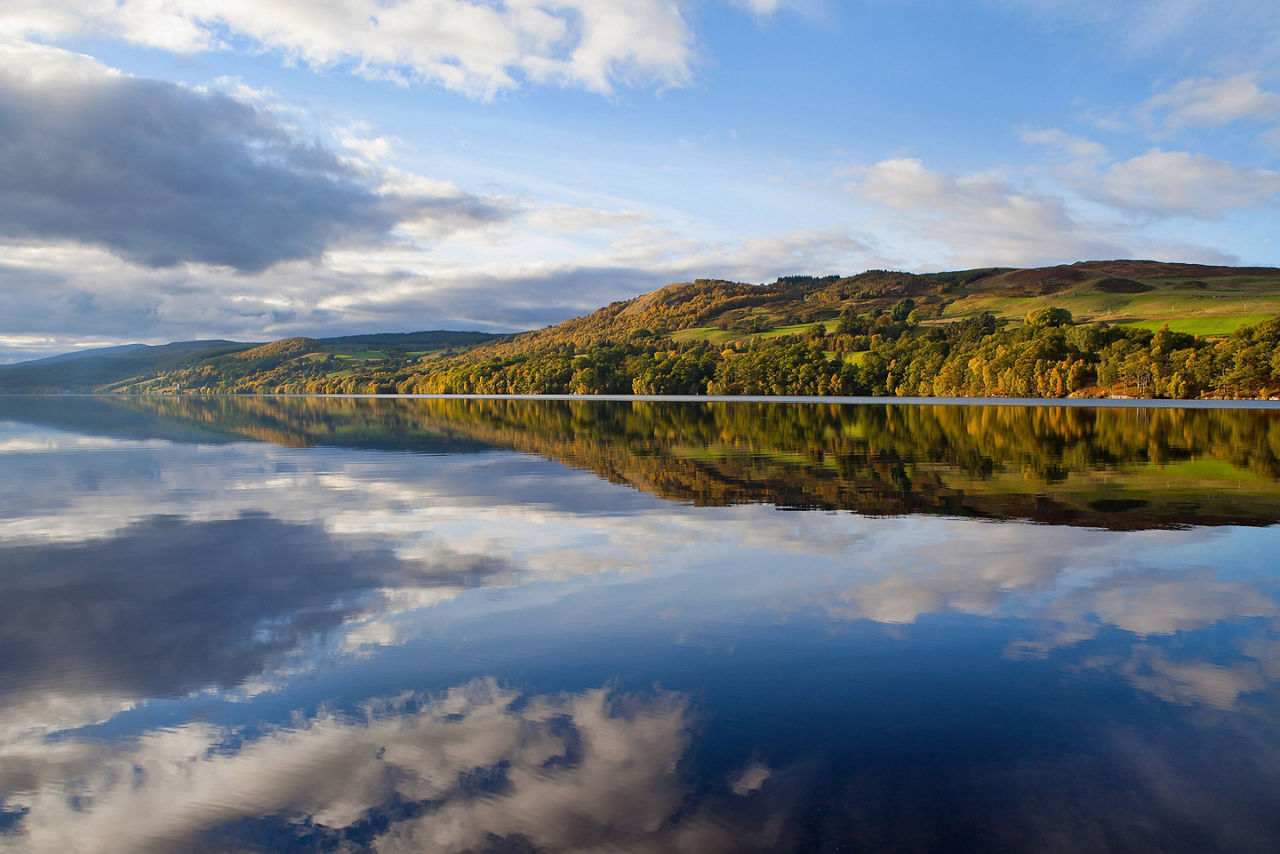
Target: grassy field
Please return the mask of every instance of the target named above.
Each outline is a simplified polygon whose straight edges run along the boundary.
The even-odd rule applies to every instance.
[[[1204,336],[1219,336],[1228,335],[1243,326],[1255,325],[1272,315],[1260,314],[1258,315],[1242,315],[1234,317],[1205,317],[1171,318],[1164,320],[1154,320],[1125,324],[1154,331],[1158,330],[1166,321],[1172,331]]]
[[[1044,294],[1001,281],[986,284],[979,282],[948,304],[940,317],[925,320],[923,325],[942,325],[987,311],[999,318],[1017,324],[1031,311],[1055,306],[1069,310],[1077,322],[1100,322],[1158,330],[1165,322],[1175,331],[1210,337],[1229,335],[1242,326],[1254,325],[1280,313],[1280,277],[1268,275],[1222,275],[1203,278],[1091,279],[1066,286],[1053,293]],[[719,345],[808,333],[813,323],[778,325],[764,332],[751,333],[709,325],[680,330],[671,335],[678,342],[704,341]],[[755,307],[747,314],[775,324],[786,314]],[[829,333],[834,332],[838,321],[830,318],[822,323]],[[1116,292],[1116,283],[1138,292]],[[855,310],[866,311],[868,306],[859,306]]]
[[[340,360],[353,361],[379,361],[387,359],[389,355],[387,352],[379,350],[357,350],[359,351],[332,352],[331,355]]]
[[[1280,315],[1280,281],[1270,277],[1228,276],[1201,281],[1195,280],[1159,279],[1146,282],[1152,289],[1139,293],[1107,293],[1096,288],[1094,282],[1086,282],[1052,294],[1022,297],[1010,296],[997,292],[973,293],[947,305],[944,317],[962,317],[988,311],[1003,319],[1019,321],[1030,311],[1051,306],[1069,309],[1078,322],[1098,321],[1138,326],[1154,330],[1167,321],[1173,330],[1202,335],[1227,335],[1242,326],[1254,324],[1271,316]]]
[[[745,340],[749,335],[719,329],[715,327],[695,327],[672,332],[671,337],[674,341],[684,342],[707,341],[715,343],[723,343],[733,340]]]

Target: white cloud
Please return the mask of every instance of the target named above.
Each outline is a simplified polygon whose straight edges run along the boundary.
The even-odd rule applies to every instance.
[[[933,263],[1027,266],[1091,258],[1138,257],[1172,257],[1205,263],[1233,263],[1233,257],[1206,247],[1149,238],[1142,230],[1151,220],[1186,216],[1213,220],[1237,211],[1257,210],[1273,205],[1280,196],[1280,172],[1243,166],[1203,154],[1155,148],[1125,160],[1114,160],[1104,145],[1060,130],[1023,128],[1017,131],[1023,142],[1053,148],[1058,156],[1048,169],[1029,168],[1011,174],[1038,177],[1039,183],[1019,182],[1002,172],[955,174],[933,170],[917,158],[892,158],[853,172],[855,179],[847,188],[893,212],[889,222],[934,247]]]
[[[485,204],[511,213],[506,220],[463,227],[463,219],[430,217],[397,224],[395,245],[330,249],[320,264],[287,260],[253,276],[197,265],[147,271],[100,250],[68,244],[10,246],[0,269],[0,315],[9,319],[0,348],[12,360],[67,351],[80,341],[153,343],[204,338],[247,340],[436,328],[526,329],[544,326],[671,283],[707,276],[759,282],[798,272],[843,272],[892,263],[873,239],[844,227],[745,237],[710,235],[706,223],[694,223],[679,231],[646,210],[631,208],[605,209],[554,203],[518,208],[509,200],[486,198]],[[450,183],[387,170],[377,193],[436,199],[441,210],[453,200],[464,206],[474,198]]]
[[[1058,150],[1073,160],[1090,163],[1106,161],[1111,158],[1106,147],[1094,141],[1066,133],[1058,129],[1040,129],[1022,128],[1017,131],[1019,137],[1022,141],[1033,144],[1044,145]]]
[[[1125,160],[1113,160],[1105,147],[1091,140],[1073,136],[1057,129],[1033,130],[1022,129],[1018,134],[1024,142],[1048,146],[1059,151],[1063,157],[1053,173],[1063,185],[1071,188],[1084,197],[1122,212],[1164,217],[1188,215],[1206,218],[1219,218],[1232,211],[1255,210],[1272,204],[1280,193],[1280,172],[1243,166],[1203,154],[1154,148]]]
[[[341,68],[363,77],[439,85],[471,97],[488,98],[528,81],[575,87],[608,94],[618,85],[680,86],[691,80],[695,41],[680,4],[663,0],[509,0],[505,3],[458,0],[319,0],[302,4],[279,0],[228,0],[212,5],[202,0],[128,0],[108,4],[53,0],[34,6],[11,6],[0,12],[0,36],[62,38],[87,35],[115,38],[139,45],[186,53],[229,48],[247,42],[258,49],[277,53],[287,60],[318,68]]]
[[[1165,151],[1155,147],[1144,154],[1113,164],[1102,173],[1100,182],[1094,191],[1099,198],[1118,208],[1164,216],[1187,214],[1213,218],[1222,216],[1230,211],[1258,209],[1273,204],[1280,193],[1280,172],[1243,167],[1205,155],[1181,151]]]
[[[1189,127],[1215,127],[1238,121],[1269,121],[1280,118],[1280,92],[1266,91],[1259,86],[1259,75],[1255,73],[1245,73],[1225,78],[1200,78],[1184,80],[1168,90],[1145,101],[1138,110],[1150,121],[1159,120],[1165,129],[1170,131]]]
[[[899,213],[899,224],[939,248],[937,261],[977,266],[1000,265],[1028,266],[1082,258],[1121,257],[1127,254],[1127,245],[1118,240],[1113,228],[1087,223],[1073,215],[1061,197],[1019,188],[997,172],[957,175],[930,170],[917,158],[898,158],[881,161],[866,169],[848,188]]]

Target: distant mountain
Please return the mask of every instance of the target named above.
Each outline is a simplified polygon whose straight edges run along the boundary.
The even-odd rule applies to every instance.
[[[89,352],[75,353],[9,366],[0,366],[0,390],[7,392],[37,392],[93,391],[104,385],[136,376],[174,369],[193,359],[245,349],[254,345],[222,340],[173,342],[161,346],[127,345],[95,354]]]
[[[104,356],[112,356],[147,348],[148,345],[137,343],[114,346],[94,348],[70,352],[52,356],[4,365],[0,365],[0,368],[54,364],[84,358],[94,358]]]
[[[337,362],[337,372],[350,372],[350,365],[397,363],[448,350],[463,349],[501,337],[487,333],[439,330],[408,333],[385,333],[318,339],[295,338],[267,344],[214,340],[185,341],[156,346],[133,344],[71,353],[0,367],[0,392],[21,393],[98,392],[124,390],[174,374],[210,376],[229,366],[237,378],[275,371],[287,362],[300,361],[294,374],[312,373],[316,364]]]

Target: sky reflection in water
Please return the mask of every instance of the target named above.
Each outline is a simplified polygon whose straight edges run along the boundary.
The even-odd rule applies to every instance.
[[[361,401],[9,401],[0,408],[0,844],[17,851],[189,850],[572,851],[902,850],[1275,850],[1280,843],[1276,522],[1280,518],[1273,413],[1050,413],[1006,408],[779,408]]]

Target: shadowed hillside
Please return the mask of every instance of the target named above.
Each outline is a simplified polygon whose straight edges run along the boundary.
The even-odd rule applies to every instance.
[[[325,377],[344,377],[373,366],[412,364],[429,355],[460,350],[500,337],[480,332],[432,331],[348,336],[323,339],[294,338],[263,344],[222,341],[188,341],[159,346],[131,345],[81,353],[72,353],[0,368],[0,391],[12,393],[104,392],[148,390],[171,391],[199,386],[211,391],[230,393],[259,390],[265,383],[273,386]]]

